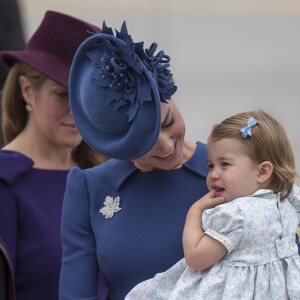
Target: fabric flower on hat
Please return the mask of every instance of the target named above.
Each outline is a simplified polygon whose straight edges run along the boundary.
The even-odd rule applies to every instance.
[[[176,92],[176,87],[173,82],[170,82],[172,75],[170,69],[169,70],[170,64],[170,57],[163,52],[165,51],[160,51],[157,55],[153,56],[157,48],[157,43],[152,43],[149,49],[145,49],[146,56],[145,61],[144,59],[145,64],[149,66],[151,70],[155,75],[156,78],[161,101],[165,102],[166,100],[170,99],[172,95]]]
[[[108,37],[115,37],[112,29],[106,26],[104,21],[102,29],[102,34],[108,35],[107,39],[96,39],[95,42],[96,49],[86,53],[93,63],[94,69],[90,79],[96,80],[101,87],[107,88],[106,97],[106,105],[112,104],[115,111],[121,107],[128,106],[127,114],[129,122],[133,120],[141,104],[145,101],[152,101],[152,91],[150,82],[144,72],[142,65],[146,66],[153,78],[159,92],[160,100],[165,103],[175,93],[176,89],[174,83],[170,82],[172,75],[169,69],[169,65],[170,58],[161,51],[156,55],[154,54],[158,44],[153,43],[149,49],[144,50],[143,43],[134,43],[127,30],[126,21],[123,24],[119,33],[116,29],[116,39]]]

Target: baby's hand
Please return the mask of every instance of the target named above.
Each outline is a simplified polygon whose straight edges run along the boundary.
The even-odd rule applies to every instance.
[[[207,209],[212,208],[216,206],[224,203],[224,197],[215,197],[215,191],[213,190],[209,192],[204,196],[200,199],[194,203],[192,207],[194,207],[201,210],[202,212]]]

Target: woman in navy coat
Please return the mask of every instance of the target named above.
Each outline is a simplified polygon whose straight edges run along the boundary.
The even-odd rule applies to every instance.
[[[101,272],[106,280],[110,300],[121,300],[138,283],[167,269],[183,257],[182,234],[186,214],[190,206],[207,192],[205,181],[207,172],[206,146],[200,142],[191,142],[185,138],[185,125],[181,114],[172,97],[176,90],[169,68],[170,58],[162,51],[155,54],[157,46],[154,42],[149,49],[144,50],[142,43],[134,43],[127,31],[125,22],[116,36],[104,23],[101,34],[94,34],[82,43],[77,52],[72,63],[69,86],[71,110],[78,129],[86,142],[96,150],[112,158],[99,166],[84,170],[73,168],[68,176],[63,208],[62,225],[63,256],[60,283],[60,300],[97,299],[97,278]]]

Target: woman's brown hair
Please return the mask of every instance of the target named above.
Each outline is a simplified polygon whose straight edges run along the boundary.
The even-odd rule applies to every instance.
[[[27,122],[27,112],[25,108],[25,102],[22,95],[18,80],[21,75],[26,76],[31,83],[34,89],[38,90],[47,77],[35,69],[21,62],[16,62],[10,71],[5,82],[2,93],[2,128],[4,144],[7,144],[13,140],[24,128]],[[107,160],[105,156],[93,150],[84,141],[83,140],[77,148],[73,150],[73,158],[81,168],[88,168],[99,164]]]

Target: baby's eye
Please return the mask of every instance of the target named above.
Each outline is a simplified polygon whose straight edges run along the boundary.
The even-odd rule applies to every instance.
[[[224,167],[231,165],[227,162],[221,162],[221,166]]]
[[[209,163],[208,165],[207,165],[209,169],[213,169],[214,167],[214,165]]]

